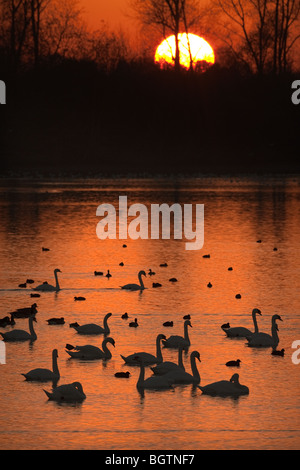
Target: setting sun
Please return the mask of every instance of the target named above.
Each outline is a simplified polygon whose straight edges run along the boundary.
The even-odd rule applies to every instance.
[[[180,64],[187,69],[190,68],[191,58],[194,66],[203,61],[204,61],[211,65],[215,62],[214,52],[209,43],[199,36],[190,33],[188,34],[184,33],[179,35]],[[162,68],[167,64],[174,64],[175,50],[175,36],[173,35],[164,40],[158,47],[155,54],[155,62],[159,63]]]

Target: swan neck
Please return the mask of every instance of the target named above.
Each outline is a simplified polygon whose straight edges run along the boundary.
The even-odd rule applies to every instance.
[[[56,290],[60,290],[60,288],[58,280],[57,272],[55,270],[54,272],[55,279],[56,283],[56,287],[55,285],[56,289]]]
[[[53,352],[52,363],[52,367],[53,373],[56,373],[54,374],[59,375],[59,373],[57,361],[57,356],[55,352]]]
[[[255,333],[258,333],[258,327],[256,315],[256,312],[253,312],[252,314],[253,320],[255,331]]]
[[[140,273],[139,272],[138,277],[140,284],[141,288],[144,289],[144,284],[142,278],[142,274]]]
[[[278,330],[277,329],[276,320],[274,319],[272,319],[272,327],[271,331],[272,333],[272,337],[277,346],[279,342]]]
[[[141,363],[140,366],[140,373],[137,384],[137,387],[139,387],[143,386],[144,382],[145,372],[145,368],[143,363]]]
[[[160,336],[158,336],[156,340],[156,356],[159,361],[162,361],[162,357],[161,346],[160,342],[161,340]]]
[[[109,334],[110,330],[108,326],[108,318],[110,317],[106,316],[105,316],[103,321],[103,325],[104,327],[105,333]]]
[[[188,341],[189,341],[188,329],[188,325],[186,324],[184,324],[184,339]]]
[[[33,324],[33,319],[31,316],[29,319],[29,328],[31,336],[32,339],[36,339],[37,337],[37,336],[34,329]]]
[[[105,355],[105,358],[108,359],[112,357],[111,351],[108,349],[107,344],[107,340],[104,340],[102,344],[103,351]]]
[[[183,359],[183,349],[181,348],[179,348],[178,353],[178,366],[184,370]]]
[[[194,378],[200,378],[200,376],[199,372],[197,368],[196,362],[196,358],[193,354],[191,357],[191,366],[192,374]]]

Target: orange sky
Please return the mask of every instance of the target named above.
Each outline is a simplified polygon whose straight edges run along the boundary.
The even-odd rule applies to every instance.
[[[124,31],[132,25],[132,20],[128,16],[129,11],[128,4],[128,0],[79,0],[85,11],[86,17],[90,25],[94,28],[99,28],[102,19],[109,24],[113,29],[121,26]]]

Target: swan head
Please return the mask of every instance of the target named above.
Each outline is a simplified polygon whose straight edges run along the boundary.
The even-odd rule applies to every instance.
[[[109,337],[104,340],[105,343],[109,342],[110,343],[115,347],[115,342],[113,338]]]
[[[230,382],[235,384],[239,383],[239,375],[240,374],[236,373],[231,377]]]
[[[200,362],[201,362],[200,355],[201,354],[197,351],[193,351],[191,354],[191,356],[192,356],[198,359],[199,361]]]
[[[253,314],[257,314],[261,316],[262,316],[260,309],[256,308],[254,308],[252,312]]]
[[[54,349],[53,352],[53,357],[58,358],[58,353],[57,349]]]
[[[37,322],[35,315],[31,315],[29,318],[29,320],[36,322]]]
[[[273,316],[273,319],[276,320],[283,321],[281,317],[277,314]]]
[[[166,339],[166,336],[163,334],[159,334],[157,337],[157,339],[162,340],[162,339]]]
[[[108,318],[112,316],[112,313],[107,313],[105,316],[105,318]]]
[[[53,271],[56,272],[54,273],[61,272],[61,270],[57,268]]]
[[[142,269],[139,273],[139,275],[142,275],[146,277],[146,272],[143,270]]]
[[[184,323],[184,325],[192,327],[190,320],[186,320]]]

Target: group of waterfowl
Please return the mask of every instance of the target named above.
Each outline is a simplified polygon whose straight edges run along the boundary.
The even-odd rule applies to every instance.
[[[158,334],[156,338],[156,355],[143,351],[135,352],[127,356],[120,355],[126,365],[140,367],[140,372],[136,386],[139,391],[147,389],[169,389],[178,384],[192,384],[200,389],[203,394],[238,397],[249,393],[248,387],[239,383],[239,374],[235,373],[229,380],[222,380],[204,386],[200,385],[200,375],[197,367],[196,360],[200,362],[200,354],[196,349],[190,353],[190,363],[191,373],[186,372],[183,362],[183,350],[187,352],[191,344],[188,329],[192,327],[191,316],[188,314],[184,316],[184,336],[174,335],[167,338],[164,334]],[[66,343],[65,351],[71,358],[88,360],[101,359],[107,360],[113,357],[108,345],[115,347],[115,340],[110,336],[110,328],[107,322],[113,313],[107,313],[103,320],[103,326],[92,323],[80,325],[76,322],[69,325],[80,335],[104,335],[101,348],[91,345],[74,346]],[[56,387],[60,376],[57,362],[58,352],[55,348],[52,352],[52,370],[39,368],[35,369],[23,374],[27,381],[53,381],[53,388],[51,392],[44,390],[49,400],[66,401],[81,401],[86,398],[81,385],[78,381]],[[282,355],[284,350],[276,351],[279,343],[277,320],[282,321],[280,315],[272,315],[271,335],[259,332],[256,315],[261,315],[261,311],[255,307],[252,312],[254,331],[244,327],[230,327],[229,323],[220,326],[228,338],[246,338],[249,347],[272,347],[273,354]],[[4,341],[35,341],[37,337],[33,324],[36,319],[37,305],[32,303],[32,306],[11,312],[11,318],[5,316],[0,326],[5,327],[16,318],[28,318],[29,324],[29,331],[14,329],[6,333],[0,333]],[[60,270],[54,269],[55,287],[46,282],[33,289],[37,291],[49,292],[60,290],[57,274]],[[147,275],[143,270],[138,273],[139,284],[132,283],[121,286],[121,289],[132,291],[140,291],[145,289],[142,277]],[[178,363],[163,360],[161,345],[165,348],[178,349]],[[47,320],[48,324],[64,324],[64,318],[55,318]],[[230,361],[225,364],[229,367],[239,367],[241,360]],[[129,371],[116,373],[116,377],[129,378]],[[153,375],[145,379],[145,367],[150,367]],[[129,326],[137,327],[138,323],[136,318]],[[173,326],[173,322],[165,322],[163,326]],[[127,319],[129,314],[125,313],[122,318]]]

